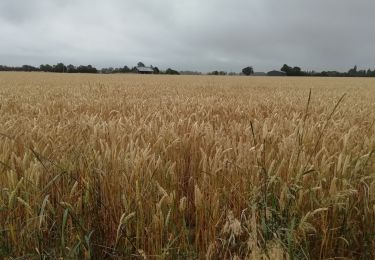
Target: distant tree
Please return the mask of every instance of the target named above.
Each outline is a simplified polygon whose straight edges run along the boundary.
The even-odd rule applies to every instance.
[[[307,73],[302,72],[301,68],[296,66],[296,68],[295,66],[292,70],[292,75],[295,76],[302,76],[306,74]]]
[[[24,71],[28,72],[33,71],[54,72],[62,73],[63,72],[73,73],[77,72],[84,73],[96,73],[98,72],[96,68],[91,65],[75,67],[75,66],[71,64],[67,66],[66,67],[63,63],[59,63],[53,66],[52,66],[48,64],[43,64],[39,66],[39,68],[29,65],[24,65],[20,67],[9,67],[0,65],[0,71]]]
[[[114,73],[114,69],[111,67],[107,68],[103,68],[101,69],[101,73],[106,74]]]
[[[137,65],[139,67],[145,67],[144,63],[142,62],[138,62]]]
[[[130,71],[129,67],[128,66],[124,66],[121,70],[122,73],[129,73]]]
[[[360,70],[357,72],[357,76],[364,77],[366,76],[366,70]]]
[[[356,64],[353,68],[348,71],[348,75],[351,76],[357,76],[357,67]]]
[[[77,67],[77,72],[80,73],[87,73],[87,71],[86,66],[83,66],[81,65]]]
[[[88,65],[86,66],[81,65],[77,67],[77,72],[82,73],[96,73],[98,72],[96,68],[91,65]]]
[[[185,70],[186,71],[181,71],[179,72],[181,76],[182,75],[201,75],[202,73],[197,71],[193,71]]]
[[[67,70],[66,66],[62,63],[59,63],[53,66],[53,70],[54,72],[58,72],[62,73],[67,71]]]
[[[209,72],[208,75],[219,75],[219,71],[215,70],[216,71]]]
[[[281,69],[281,71],[282,71],[288,74],[292,69],[291,67],[290,67],[286,64],[284,64]]]
[[[40,65],[40,70],[46,72],[51,72],[53,71],[53,67],[51,65],[47,64],[43,65],[44,64]]]
[[[38,71],[40,69],[33,67],[35,66],[27,65],[23,65],[20,70],[28,72],[34,71]]]
[[[154,74],[159,74],[160,73],[160,69],[159,71],[158,67],[154,67],[153,70],[154,70]]]
[[[293,72],[297,74],[301,73],[301,68],[296,66],[296,67],[293,68]]]
[[[253,67],[249,66],[250,67],[245,67],[247,68],[242,69],[242,73],[245,75],[250,76],[248,75],[254,74],[254,72]]]
[[[174,75],[178,75],[181,74],[177,71],[170,68],[168,68],[165,73],[165,74]]]
[[[75,66],[71,64],[70,64],[65,68],[67,68],[67,72],[70,73],[76,73],[77,71]]]
[[[97,69],[91,65],[88,65],[87,68],[87,73],[97,73]]]
[[[281,69],[281,71],[285,72],[287,76],[304,76],[308,75],[308,73],[303,71],[302,70],[300,67],[294,66],[296,67],[291,67],[286,64],[284,64]]]

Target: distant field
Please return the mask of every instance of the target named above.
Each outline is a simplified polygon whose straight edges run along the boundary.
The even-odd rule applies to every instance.
[[[293,78],[197,76],[73,75],[40,73],[0,73],[0,257],[99,258],[196,259],[268,259],[325,259],[335,257],[373,259],[375,254],[375,79],[345,78]]]

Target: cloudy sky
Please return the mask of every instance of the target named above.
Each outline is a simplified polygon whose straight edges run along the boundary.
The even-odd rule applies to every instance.
[[[52,63],[92,64],[99,68],[109,66],[133,66],[139,61],[163,68],[171,67],[180,70],[191,70],[210,71],[215,70],[238,71],[245,66],[252,65],[256,71],[278,69],[285,63],[311,70],[320,70],[333,69],[345,71],[355,64],[362,68],[375,68],[375,0],[369,0],[219,0],[29,0],[0,0],[0,64],[14,65]]]

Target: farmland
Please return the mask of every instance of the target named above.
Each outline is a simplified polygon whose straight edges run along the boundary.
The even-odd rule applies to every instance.
[[[375,80],[355,78],[296,78],[135,75],[70,75],[47,73],[0,73],[0,257],[103,258],[219,259],[261,259],[321,259],[340,257],[369,259],[375,257],[375,98]]]

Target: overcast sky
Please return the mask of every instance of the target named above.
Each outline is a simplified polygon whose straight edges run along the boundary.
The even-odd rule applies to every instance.
[[[361,68],[375,68],[375,0],[369,0],[183,0],[25,0],[0,0],[0,64],[15,65],[29,64],[33,65],[62,62],[66,64],[92,64],[99,68],[109,66],[133,66],[139,61],[163,68],[171,67],[180,70],[199,70],[205,72],[215,70],[238,71],[250,64],[258,71],[278,69],[285,63],[311,70],[321,70],[332,69],[344,71],[356,64]]]

